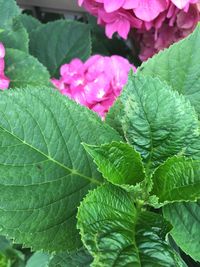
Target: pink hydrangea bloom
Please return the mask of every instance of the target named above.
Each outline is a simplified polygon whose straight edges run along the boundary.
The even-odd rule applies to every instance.
[[[198,7],[200,0],[116,0],[78,0],[79,4],[84,6],[86,10],[98,18],[98,23],[105,26],[106,35],[110,38],[112,38],[113,33],[117,32],[122,38],[127,39],[129,33],[134,29],[134,33],[136,33],[136,39],[141,41],[141,52],[140,57],[143,61],[156,52],[163,48],[167,47],[172,43],[177,41],[191,33],[200,19],[199,14],[199,9]]]
[[[1,42],[0,45],[0,90],[4,90],[8,88],[9,86],[10,81],[8,77],[6,77],[4,73],[5,65],[4,56],[5,58],[5,49],[3,44]]]
[[[120,94],[123,87],[126,83],[128,78],[128,74],[131,69],[136,70],[135,67],[130,64],[127,59],[119,56],[104,57],[99,55],[91,56],[85,63],[78,59],[74,59],[68,64],[64,64],[60,69],[60,79],[56,79],[54,78],[51,80],[55,87],[58,88],[61,93],[76,101],[78,103],[82,105],[86,106],[90,109],[96,112],[103,118],[104,118],[109,109],[112,105],[115,100]]]
[[[151,57],[156,53],[163,49],[168,47],[172,44],[186,37],[193,31],[197,24],[200,19],[200,13],[197,5],[190,5],[186,13],[184,10],[173,9],[173,13],[174,12],[170,19],[165,20],[159,28],[153,28],[148,31],[144,32],[143,30],[139,30],[131,35],[134,40],[137,40],[140,46],[140,60],[144,61]]]

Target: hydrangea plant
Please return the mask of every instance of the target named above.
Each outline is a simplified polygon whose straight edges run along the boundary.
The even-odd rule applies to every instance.
[[[15,243],[19,243],[35,252],[28,261],[26,267],[46,266],[51,267],[79,266],[108,267],[112,266],[161,267],[186,267],[182,251],[196,261],[200,261],[199,245],[200,241],[200,128],[199,120],[200,112],[200,26],[187,38],[166,49],[141,65],[137,70],[125,59],[117,56],[105,57],[100,55],[92,56],[91,28],[88,24],[65,20],[60,20],[43,24],[29,16],[21,14],[14,0],[6,1],[0,0],[0,37],[1,45],[0,56],[5,62],[3,73],[10,83],[9,90],[2,90],[0,100],[0,234],[9,238]],[[0,261],[7,266],[11,261],[0,245]],[[177,8],[190,8],[186,2]],[[133,1],[122,1],[121,6]],[[105,1],[98,1],[101,5]],[[6,48],[4,60],[4,47]]]

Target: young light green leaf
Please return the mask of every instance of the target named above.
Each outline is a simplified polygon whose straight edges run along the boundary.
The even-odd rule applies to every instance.
[[[96,267],[102,266],[106,267],[115,266],[121,267],[126,266],[144,267],[151,266],[159,267],[180,266],[184,266],[172,250],[165,241],[165,237],[170,229],[169,224],[160,215],[146,211],[140,211],[136,209],[133,200],[133,194],[127,192],[119,187],[108,184],[100,187],[88,194],[79,208],[78,215],[78,227],[81,233],[82,239],[84,243],[94,258],[94,260],[91,266]]]
[[[195,201],[200,198],[200,161],[194,161],[190,159],[187,159],[183,157],[173,157],[168,160],[156,170],[152,177],[153,183],[153,187],[152,194],[154,194],[158,197],[161,204],[165,204],[170,202],[185,201]]]
[[[165,218],[170,221],[173,226],[171,233],[174,239],[177,244],[184,252],[192,257],[196,261],[200,261],[200,252],[199,254],[200,242],[200,201],[192,203],[175,203],[166,205],[163,209]]]
[[[30,51],[33,56],[37,57],[39,61],[45,65],[51,74],[53,76],[57,74],[59,69],[61,65],[70,61],[75,58],[79,58],[85,60],[90,56],[91,50],[90,29],[88,25],[81,23],[73,21],[61,20],[56,21],[48,23],[39,27],[34,31],[31,32],[30,37]]]
[[[141,68],[137,70],[146,75],[150,75],[155,77],[159,77],[161,80],[165,80],[172,88],[185,96],[194,106],[200,116],[200,104],[199,106],[200,98],[200,45],[199,47],[200,39],[200,25],[198,25],[195,31],[187,38],[173,45],[168,49],[166,49],[153,57],[153,58],[142,64]]]
[[[3,43],[6,48],[11,48],[18,49],[27,53],[28,53],[28,49],[29,41],[28,34],[26,30],[23,26],[18,17],[13,20],[11,25],[7,29],[0,33],[0,39]]]
[[[0,253],[0,266],[3,267],[7,267],[11,266],[11,262],[9,258],[5,255],[2,253]]]
[[[31,246],[34,250],[57,251],[76,250],[81,244],[79,234],[76,228],[76,212],[80,202],[90,189],[95,187],[101,182],[102,178],[95,165],[80,143],[84,142],[99,145],[106,142],[118,141],[122,140],[117,133],[103,122],[98,116],[86,108],[79,105],[51,89],[33,87],[28,90],[10,90],[2,92],[0,99],[0,202],[0,233],[14,238],[16,242]]]
[[[145,176],[144,168],[140,154],[134,150],[131,146],[125,143],[119,142],[111,142],[113,143],[96,146],[84,144],[84,147],[89,154],[93,157],[94,161],[97,165],[99,170],[108,181],[114,184],[119,185],[135,185],[140,182],[144,180]]]
[[[145,76],[130,74],[128,83],[119,99],[116,103],[117,106],[120,101],[121,113],[117,114],[117,119],[120,120],[124,133],[124,135],[127,140],[136,150],[140,152],[144,160],[148,164],[148,168],[157,166],[171,156],[184,152],[189,144],[191,144],[199,135],[199,124],[197,116],[193,108],[187,100],[176,92],[172,91],[170,87],[165,82],[161,82],[158,78],[153,78]]]
[[[12,19],[16,17],[16,16],[20,14],[20,10],[16,3],[16,1],[14,0],[4,1],[6,0],[0,0],[0,8],[1,12],[0,21],[0,28],[4,27],[12,23]]]
[[[11,80],[10,86],[11,88],[22,87],[26,88],[28,86],[49,86],[50,84],[50,76],[47,70],[37,59],[30,55],[26,53],[19,50],[13,49],[7,49],[6,52],[6,74]]]
[[[91,261],[92,263],[92,258],[90,254],[88,253],[86,249],[82,248],[77,251],[72,253],[63,252],[63,253],[56,254],[50,262],[48,267],[86,267],[90,267]]]

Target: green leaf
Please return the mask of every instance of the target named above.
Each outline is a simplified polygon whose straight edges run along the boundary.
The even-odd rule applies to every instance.
[[[79,208],[78,215],[78,227],[80,230],[83,242],[93,256],[94,260],[91,266],[96,267],[102,266],[107,267],[114,266],[118,267],[125,266],[146,267],[153,266],[155,267],[184,266],[179,260],[176,255],[165,241],[165,237],[169,230],[171,229],[169,225],[160,215],[150,212],[137,210],[133,202],[133,194],[129,193],[118,187],[106,184],[91,192],[86,197]]]
[[[185,155],[188,157],[190,157],[197,160],[200,160],[200,135],[187,149],[185,152]]]
[[[169,159],[155,171],[152,178],[153,182],[153,187],[152,194],[155,194],[159,199],[159,203],[165,204],[170,202],[185,201],[195,201],[200,198],[200,175],[199,177],[200,169],[200,161],[195,161],[181,157],[174,157]]]
[[[70,253],[72,254],[65,252],[66,253],[62,253],[56,254],[50,262],[49,266],[47,267],[85,267],[89,267],[92,261],[92,257],[89,254],[85,249],[82,248],[76,252]]]
[[[84,147],[89,154],[93,157],[94,161],[97,165],[99,170],[108,181],[114,184],[121,185],[135,185],[140,182],[144,180],[145,176],[144,168],[140,154],[134,150],[131,146],[125,143],[119,142],[112,142],[112,143],[99,146],[93,146],[85,144],[84,143]]]
[[[1,28],[12,23],[12,19],[16,17],[16,16],[20,14],[20,10],[18,6],[16,5],[16,1],[14,0],[4,1],[6,0],[0,0],[0,8],[1,12],[0,21],[0,28]]]
[[[200,201],[193,203],[175,203],[166,205],[163,209],[164,215],[171,223],[173,226],[171,233],[176,242],[186,254],[190,255],[193,259],[200,262],[200,252],[199,254],[200,242]]]
[[[198,25],[195,31],[187,38],[173,45],[168,49],[166,49],[153,57],[153,58],[142,64],[141,68],[138,71],[146,75],[150,75],[155,77],[159,77],[161,80],[165,80],[172,88],[185,96],[194,106],[200,116],[200,104],[199,106],[200,98],[200,49],[199,45],[200,41],[200,25]]]
[[[1,43],[2,41],[6,48],[13,48],[21,50],[27,53],[28,53],[28,45],[29,41],[28,34],[26,30],[23,26],[22,24],[17,17],[16,20],[15,18],[9,28],[0,33],[0,37]]]
[[[4,252],[12,246],[11,243],[11,241],[6,239],[4,236],[0,236],[0,252]]]
[[[149,168],[157,166],[168,158],[179,153],[183,153],[186,149],[199,135],[199,125],[197,116],[193,108],[187,100],[176,92],[172,91],[170,87],[164,82],[162,82],[157,78],[146,77],[141,75],[135,75],[132,73],[129,77],[129,81],[118,101],[116,103],[115,110],[118,105],[121,109],[119,114],[117,114],[116,120],[120,121],[126,139],[141,154],[148,167]]]
[[[51,257],[49,254],[41,252],[37,252],[33,254],[27,262],[26,267],[49,267],[49,264]]]
[[[35,30],[40,26],[42,25],[40,21],[29,15],[25,14],[20,14],[22,15],[18,16],[18,20],[20,20],[22,24],[25,28],[26,30],[29,34],[34,30]]]
[[[32,87],[24,90],[9,90],[2,92],[0,99],[0,202],[0,234],[7,235],[15,239],[15,242],[23,243],[27,246],[31,246],[34,250],[59,251],[73,250],[81,245],[79,234],[76,228],[76,212],[80,202],[90,189],[95,187],[101,182],[102,178],[95,165],[89,157],[81,144],[83,142],[99,145],[103,143],[121,139],[117,133],[103,122],[96,114],[63,96],[58,92],[48,88]]]
[[[90,30],[88,25],[81,23],[73,21],[61,20],[56,21],[48,23],[39,27],[34,31],[31,32],[30,37],[30,50],[31,54],[38,58],[38,60],[46,66],[50,72],[52,76],[56,75],[61,65],[70,61],[75,58],[79,58],[85,60],[90,56],[91,50]]]
[[[123,110],[123,105],[118,97],[114,104],[110,109],[106,116],[105,120],[107,124],[108,124],[117,131],[118,131],[121,136],[125,139],[121,123],[120,119],[121,115],[120,116],[122,108]]]
[[[3,267],[11,267],[11,263],[10,259],[7,258],[4,254],[0,253],[0,266]]]
[[[22,87],[26,87],[29,85],[34,86],[38,86],[42,85],[49,86],[50,84],[50,77],[48,72],[46,68],[40,63],[39,63],[37,59],[30,55],[26,53],[19,50],[13,49],[7,49],[6,52],[6,59],[5,57],[6,65],[6,74],[11,80],[10,88]]]

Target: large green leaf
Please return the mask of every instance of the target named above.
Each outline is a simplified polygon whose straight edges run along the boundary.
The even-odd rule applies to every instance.
[[[12,23],[12,19],[18,15],[20,14],[20,10],[16,4],[16,1],[14,0],[10,0],[4,1],[6,0],[0,0],[0,13],[1,11],[0,20],[0,28],[4,27]]]
[[[136,209],[133,200],[133,195],[118,187],[106,184],[91,192],[86,197],[79,208],[78,215],[78,226],[81,232],[82,240],[94,258],[92,265],[96,267],[102,266],[107,267],[113,266],[118,267],[124,266],[147,267],[152,266],[157,267],[184,266],[177,257],[165,241],[165,236],[170,229],[169,225],[160,215],[146,211],[140,211]]]
[[[49,74],[47,70],[37,59],[30,55],[26,53],[19,50],[13,49],[7,49],[6,52],[6,74],[11,80],[10,88],[21,87],[27,87],[28,85],[35,86],[46,85],[46,86],[50,85],[50,78]]]
[[[23,26],[18,17],[15,19],[14,19],[11,25],[1,32],[0,33],[0,37],[1,43],[2,41],[6,48],[13,48],[21,50],[27,53],[28,53],[28,45],[29,41],[28,34],[26,30]]]
[[[39,27],[34,31],[31,32],[30,37],[30,50],[31,54],[38,58],[40,62],[44,64],[47,67],[53,77],[57,72],[61,65],[70,61],[75,58],[79,58],[85,60],[90,56],[91,50],[90,29],[88,25],[81,23],[73,21],[61,20],[56,21],[48,23]]]
[[[144,180],[145,176],[144,168],[140,154],[134,150],[131,146],[125,143],[119,142],[112,142],[112,143],[99,146],[88,145],[84,144],[86,150],[94,159],[94,161],[97,165],[99,170],[108,181],[114,184],[121,185],[134,185]]]
[[[33,16],[25,14],[20,14],[22,15],[18,16],[18,19],[22,24],[29,34],[34,30],[36,30],[36,28],[42,25],[40,21],[34,18]]]
[[[196,142],[194,142],[189,146],[185,152],[185,155],[194,159],[199,160],[200,160],[200,136],[194,141]]]
[[[194,161],[190,159],[187,159],[183,157],[173,157],[168,160],[156,170],[152,177],[153,183],[153,187],[152,194],[155,194],[159,199],[159,203],[165,204],[170,202],[183,201],[195,201],[200,198],[200,161]]]
[[[167,81],[168,84],[172,86],[172,88],[180,93],[184,94],[191,102],[200,116],[200,104],[199,106],[200,98],[200,45],[199,47],[200,39],[200,24],[194,32],[187,38],[173,45],[168,49],[166,49],[153,57],[153,58],[142,64],[141,68],[138,71],[148,75],[159,77],[161,79]]]
[[[114,109],[118,106],[120,110],[115,119],[121,123],[124,135],[128,142],[136,148],[141,154],[148,166],[148,167],[155,166],[163,162],[169,157],[182,152],[199,136],[199,125],[197,116],[193,108],[187,100],[176,92],[172,91],[170,87],[165,82],[161,82],[158,78],[153,78],[145,76],[130,74],[128,83],[119,99],[115,104]]]
[[[92,257],[91,256],[85,249],[81,248],[81,249],[75,252],[71,253],[66,253],[68,252],[56,254],[50,262],[48,267],[85,267],[89,267],[92,261]]]
[[[19,243],[23,243],[27,246],[31,246],[36,250],[62,251],[73,250],[81,245],[79,235],[76,229],[76,212],[80,202],[90,188],[94,187],[100,183],[101,177],[97,170],[95,165],[89,157],[80,142],[92,143],[98,145],[102,143],[120,139],[117,133],[98,118],[96,114],[63,96],[54,90],[40,87],[23,90],[9,90],[2,93],[0,99],[0,223],[0,232],[13,238]]]
[[[195,260],[200,262],[200,206],[200,201],[192,203],[175,203],[166,205],[163,209],[165,217],[170,221],[173,226],[171,233],[176,242],[186,254],[188,254]]]

